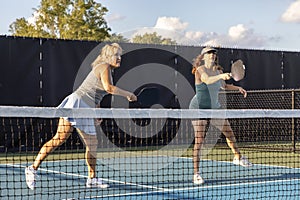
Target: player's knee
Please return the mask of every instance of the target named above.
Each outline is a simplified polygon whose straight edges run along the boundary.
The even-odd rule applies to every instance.
[[[59,146],[63,144],[66,140],[66,138],[58,138],[60,139],[56,139],[55,142],[55,146]]]
[[[58,132],[56,135],[56,136],[53,137],[52,142],[57,146],[61,145],[62,144],[68,139],[68,135],[62,134]]]
[[[227,141],[229,141],[231,143],[235,143],[236,141],[236,136],[235,138],[234,134],[229,134],[231,135],[226,136]]]
[[[92,137],[88,139],[86,148],[88,149],[86,150],[93,152],[97,151],[98,141],[97,137]]]

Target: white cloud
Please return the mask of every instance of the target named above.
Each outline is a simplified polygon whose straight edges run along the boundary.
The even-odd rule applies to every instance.
[[[296,0],[298,1],[293,2],[288,8],[281,16],[281,21],[286,22],[293,22],[300,23],[300,0]]]
[[[154,27],[155,31],[164,37],[169,38],[176,41],[178,44],[187,45],[198,45],[203,41],[208,40],[206,39],[211,38],[212,35],[208,34],[201,31],[188,31],[187,29],[189,24],[186,22],[182,22],[180,18],[174,17],[159,17],[156,22],[156,23]]]
[[[188,30],[188,23],[182,22],[179,18],[173,17],[159,17],[156,22],[155,27],[148,27],[136,30],[129,38],[131,38],[138,34],[138,35],[142,35],[146,33],[151,33],[155,32],[165,38],[170,38],[175,41],[179,44],[184,45],[207,45],[228,47],[249,48],[264,48],[271,39],[257,34],[255,32],[253,29],[249,28],[243,24],[239,24],[229,27],[227,33],[223,34],[212,32],[192,31]]]
[[[122,21],[120,20],[126,19],[124,18],[126,17],[119,14],[115,13],[107,16],[105,16],[106,21],[110,23],[111,22],[118,21]]]
[[[253,33],[254,32],[250,29],[248,29],[242,24],[238,24],[238,25],[230,27],[228,32],[228,36],[233,39],[237,40],[245,38],[248,36],[252,35]]]
[[[163,29],[174,31],[181,31],[185,30],[188,26],[188,23],[186,22],[182,22],[179,18],[175,17],[160,17],[157,19],[156,26],[155,24],[154,28]]]
[[[199,31],[198,32],[186,31],[188,24],[187,22],[182,22],[179,18],[175,17],[167,17],[163,16],[165,17],[160,17],[158,18],[154,27],[145,27],[137,30],[132,34],[131,38],[135,36],[136,35],[142,35],[146,33],[151,33],[155,32],[165,38],[170,38],[175,41],[179,44],[190,45],[196,44],[203,35],[203,33]]]
[[[248,48],[260,48],[264,47],[267,43],[268,42],[268,38],[259,35],[254,33],[254,30],[246,27],[246,26],[242,24],[238,24],[238,25],[230,27],[229,26],[228,33],[228,34],[214,36],[212,39],[205,41],[204,45],[221,46],[231,47]]]
[[[196,41],[201,39],[205,34],[204,32],[199,31],[193,32],[195,31],[188,31],[185,33],[185,37],[190,38],[188,39],[194,40]]]

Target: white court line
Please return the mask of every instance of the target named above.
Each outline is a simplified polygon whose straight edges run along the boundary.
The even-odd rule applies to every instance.
[[[251,185],[261,185],[271,183],[279,183],[296,181],[300,181],[300,179],[293,179],[289,180],[282,180],[270,181],[252,182],[243,183],[229,184],[216,185],[204,186],[191,187],[172,189],[167,189],[165,188],[161,190],[145,192],[126,193],[120,194],[115,194],[99,196],[87,197],[84,198],[106,198],[111,197],[134,196],[151,194],[160,193],[171,192],[186,191],[200,189],[201,189],[220,188],[240,186]]]
[[[151,189],[155,189],[157,191],[143,192],[128,193],[122,194],[116,194],[100,196],[95,196],[92,198],[100,198],[113,197],[130,196],[135,195],[133,196],[139,195],[143,195],[157,193],[161,192],[165,190],[166,189],[152,186],[138,184],[127,182],[119,181],[110,179],[106,179],[102,178],[102,180],[109,182],[118,183],[125,185],[135,186],[143,188]],[[49,172],[51,173],[58,174],[62,174],[70,176],[85,178],[87,178],[87,176],[77,174],[61,172],[59,171],[50,170],[41,168],[39,168],[39,171]],[[24,168],[27,166],[12,164],[5,164],[5,165],[18,168]],[[46,161],[49,162],[58,162],[56,161]],[[88,197],[84,197],[85,200]],[[90,196],[89,198],[91,198]]]
[[[287,166],[274,165],[262,164],[258,164],[254,163],[253,166],[258,166],[273,167],[284,168],[291,169],[300,170],[300,168],[289,167]],[[220,162],[225,163],[232,164],[232,161],[222,161],[216,160],[206,159],[202,159],[200,160],[211,161]],[[190,157],[177,157],[180,159],[185,159],[192,160],[192,158]]]
[[[172,189],[165,189],[156,191],[144,192],[129,193],[117,194],[107,195],[99,196],[95,196],[89,198],[104,198],[113,197],[132,196],[143,195],[159,193],[171,192],[186,191],[200,189],[220,188],[240,186],[251,185],[261,185],[271,183],[280,183],[296,181],[300,181],[300,179],[293,179],[289,180],[282,180],[270,181],[252,182],[243,183],[229,184],[214,185],[206,186],[201,186],[191,187]]]
[[[217,185],[201,186],[188,187],[172,189],[165,188],[161,188],[161,189],[157,191],[143,192],[129,193],[110,195],[98,196],[92,197],[95,198],[103,198],[112,197],[131,196],[142,195],[160,193],[169,192],[186,191],[200,189],[207,189],[231,187],[241,186],[250,185],[262,185],[272,183],[282,183],[287,182],[300,181],[300,179],[291,179],[287,180],[285,179],[281,179],[283,180],[265,181],[258,181],[242,183],[226,184]],[[285,166],[268,165],[260,164],[254,164],[254,166],[262,166],[275,167],[291,169],[300,169],[300,168],[293,168]],[[220,162],[232,164],[232,162],[230,161],[219,161],[207,159],[204,160],[211,161]],[[190,160],[193,158],[185,157],[176,157],[174,158],[182,159],[186,159]]]
[[[92,196],[84,197],[84,199],[88,199],[101,198],[118,197],[134,196],[142,195],[153,194],[158,193],[162,193],[166,190],[157,190],[157,191],[141,192],[126,193],[120,194],[102,195],[104,196]]]
[[[135,186],[143,188],[153,189],[158,190],[164,190],[164,188],[162,188],[151,186],[139,184],[128,182],[120,181],[111,179],[101,178],[103,180],[109,182],[122,184],[126,185]],[[84,178],[88,178],[88,176],[76,174],[63,172],[59,171],[50,170],[41,168],[37,169],[40,171],[48,172],[56,174],[62,174],[68,176],[79,177]],[[8,166],[19,168],[26,168],[26,166],[13,164],[5,164]]]
[[[293,179],[285,180],[287,179],[268,181],[250,182],[242,183],[226,184],[216,185],[202,186],[188,187],[171,189],[144,185],[133,183],[120,181],[109,179],[102,179],[108,182],[118,183],[126,185],[130,185],[139,187],[144,188],[153,189],[156,191],[140,192],[127,193],[119,194],[115,194],[99,196],[89,197],[90,198],[103,198],[112,197],[131,196],[144,195],[151,194],[168,192],[185,191],[199,189],[219,188],[228,187],[242,186],[249,185],[261,185],[271,183],[280,183],[296,181],[300,181],[300,179]],[[38,170],[57,174],[62,174],[70,176],[78,177],[87,178],[87,176],[77,174],[61,172],[52,170],[44,169],[40,169]],[[254,164],[254,166],[263,166],[276,167],[292,169],[300,169],[300,168],[294,168],[283,166],[270,165],[258,164]],[[26,166],[11,164],[6,164],[6,165],[14,167],[20,167],[25,168]],[[182,159],[186,159],[190,160],[193,158],[185,157],[176,157],[174,158]],[[231,163],[233,162],[227,161],[218,161],[206,159],[209,161],[222,162],[227,163]],[[46,161],[49,162],[59,162],[57,161]]]
[[[287,182],[300,181],[300,179],[291,179],[287,180],[279,180],[269,181],[251,182],[241,183],[229,184],[213,185],[205,186],[201,186],[189,187],[172,189],[162,188],[161,190],[146,192],[127,193],[120,194],[116,194],[99,196],[94,196],[91,198],[104,198],[113,197],[132,196],[143,195],[159,193],[172,192],[185,191],[189,191],[199,189],[210,189],[219,188],[234,187],[238,186],[255,185],[263,185],[271,183],[282,183]]]
[[[208,186],[204,186],[192,187],[182,188],[172,189],[168,190],[168,192],[173,191],[179,191],[190,190],[199,189],[216,188],[229,187],[236,186],[253,185],[261,185],[271,183],[282,183],[287,182],[300,181],[300,179],[293,179],[285,180],[287,179],[284,179],[280,180],[268,181],[252,182],[240,183],[230,184],[212,185]]]

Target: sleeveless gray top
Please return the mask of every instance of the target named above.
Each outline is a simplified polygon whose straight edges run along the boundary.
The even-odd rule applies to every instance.
[[[93,107],[95,107],[95,105],[99,105],[103,97],[107,94],[108,94],[104,89],[102,82],[100,79],[98,79],[93,70],[92,70],[85,79],[79,87],[74,93],[78,95],[82,100],[90,106]]]

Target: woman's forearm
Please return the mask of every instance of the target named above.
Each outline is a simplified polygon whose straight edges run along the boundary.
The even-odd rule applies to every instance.
[[[129,97],[133,94],[132,93],[122,89],[116,86],[112,85],[111,85],[106,88],[106,92],[110,93],[109,94],[122,96],[126,98],[131,98]]]

